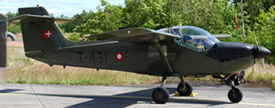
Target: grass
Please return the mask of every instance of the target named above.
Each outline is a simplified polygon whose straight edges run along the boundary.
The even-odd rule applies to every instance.
[[[252,67],[250,68],[245,71],[245,79],[250,83],[254,84],[258,84],[264,86],[272,87],[273,90],[275,90],[275,66],[271,64],[266,64],[265,68],[262,68],[260,64],[261,63],[257,63]]]

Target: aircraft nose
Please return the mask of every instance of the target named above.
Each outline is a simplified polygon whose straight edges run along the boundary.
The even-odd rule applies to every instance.
[[[256,45],[253,52],[254,59],[255,58],[256,59],[263,58],[269,55],[270,54],[271,54],[270,50],[267,49],[267,48],[260,46],[259,45],[259,49]]]

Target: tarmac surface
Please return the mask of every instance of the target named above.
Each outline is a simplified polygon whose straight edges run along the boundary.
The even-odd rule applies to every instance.
[[[183,97],[173,96],[176,90],[177,84],[167,84],[166,87],[170,93],[170,97],[169,101],[165,104],[155,104],[151,98],[152,90],[160,85],[143,85],[121,86],[93,86],[71,85],[49,85],[27,84],[8,84],[1,82],[2,78],[0,78],[0,107],[3,108],[54,108],[66,107],[69,108],[90,107],[97,108],[103,107],[122,108],[126,107],[130,108],[141,107],[149,108],[170,107],[176,108],[178,107],[183,108],[188,107],[226,107],[230,108],[235,107],[247,107],[251,108],[266,107],[275,107],[275,92],[270,89],[266,88],[250,87],[243,85],[236,87],[241,90],[243,94],[243,98],[241,102],[235,104],[231,103],[228,99],[227,94],[230,89],[230,87],[221,84],[195,83],[190,83],[193,87],[193,92],[196,94],[195,97]],[[0,68],[0,77],[2,74],[3,68]]]

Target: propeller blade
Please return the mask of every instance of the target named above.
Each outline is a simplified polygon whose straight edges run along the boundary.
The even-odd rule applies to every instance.
[[[257,48],[260,52],[260,48],[258,44],[257,39],[255,35],[254,33],[254,35],[255,40],[257,47]]]
[[[264,58],[261,58],[260,60],[259,58],[262,68],[265,68],[265,65]]]

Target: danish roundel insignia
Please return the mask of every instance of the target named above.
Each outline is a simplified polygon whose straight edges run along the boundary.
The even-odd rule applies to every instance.
[[[124,56],[123,57],[123,53],[121,52],[117,52],[115,56],[117,61],[122,61]]]

